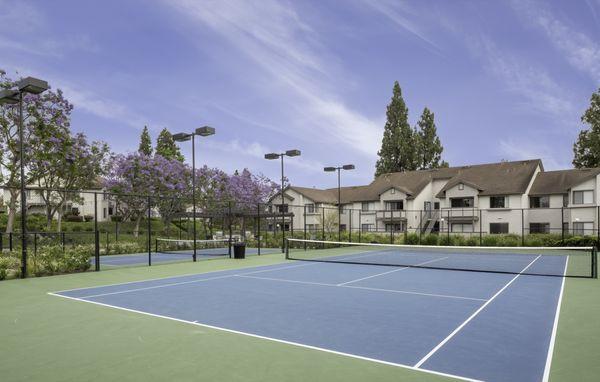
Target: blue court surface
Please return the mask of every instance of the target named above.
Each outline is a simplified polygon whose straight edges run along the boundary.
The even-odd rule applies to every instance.
[[[100,256],[100,262],[101,266],[116,267],[144,265],[148,265],[148,253],[137,253],[135,254],[114,255]],[[152,263],[160,263],[179,262],[192,261],[192,250],[187,250],[174,253],[160,253],[152,252],[151,257]],[[197,251],[197,261],[228,257],[229,255],[225,252],[212,249],[202,249]],[[261,254],[268,254],[280,252],[280,250],[271,248],[261,248]],[[257,255],[259,250],[255,248],[246,248],[246,255]],[[95,258],[91,257],[92,267],[95,263]]]
[[[523,262],[521,274],[488,273],[373,265],[295,261],[272,265],[57,292],[53,295],[196,325],[208,327],[362,359],[468,380],[503,381],[546,381],[549,369],[564,278],[528,275],[524,271],[547,261],[557,261],[539,256],[530,256]],[[565,269],[568,263],[565,259],[561,265]],[[423,260],[413,259],[415,265]]]

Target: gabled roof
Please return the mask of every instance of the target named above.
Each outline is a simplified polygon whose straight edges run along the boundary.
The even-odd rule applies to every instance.
[[[573,187],[600,174],[600,168],[592,168],[590,169],[575,169],[555,171],[542,172],[537,175],[529,194],[534,195],[565,194]]]
[[[540,159],[530,160],[494,163],[460,167],[457,172],[439,192],[436,197],[441,198],[445,197],[445,192],[449,189],[461,183],[469,185],[479,190],[481,195],[500,195],[521,194],[525,193],[530,182],[538,166],[544,170]]]
[[[290,186],[289,189],[293,190],[305,196],[310,199],[316,203],[326,203],[333,204],[337,203],[337,189],[335,189],[335,194],[332,189],[320,189],[304,187]]]

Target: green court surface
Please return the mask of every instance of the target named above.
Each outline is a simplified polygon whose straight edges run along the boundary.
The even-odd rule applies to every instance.
[[[443,381],[449,378],[300,347],[95,305],[50,296],[47,292],[158,278],[285,262],[281,253],[239,260],[225,259],[206,262],[169,264],[151,267],[128,268],[97,272],[0,282],[0,376],[3,381],[152,381],[156,380],[193,381]],[[600,379],[600,324],[600,281],[592,279],[575,279],[567,278],[565,287],[550,377],[550,381],[596,381]]]

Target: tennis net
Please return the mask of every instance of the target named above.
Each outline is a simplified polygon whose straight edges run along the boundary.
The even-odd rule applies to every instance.
[[[484,247],[411,245],[343,242],[296,239],[289,238],[286,247],[286,258],[292,260],[315,261],[333,263],[358,264],[452,270],[516,274],[597,278],[597,256],[595,247]]]
[[[165,254],[187,258],[193,256],[194,248],[194,240],[187,240],[163,238],[155,238],[155,252],[159,254]],[[230,256],[230,241],[227,239],[222,239],[220,240],[196,240],[196,251],[198,256]]]

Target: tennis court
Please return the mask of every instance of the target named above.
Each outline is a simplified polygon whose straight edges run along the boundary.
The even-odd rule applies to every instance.
[[[400,367],[469,380],[504,381],[542,381],[548,377],[564,281],[571,265],[595,260],[583,250],[575,254],[565,250],[558,254],[542,250],[518,254],[505,250],[500,254],[479,249],[479,254],[421,250],[414,252],[391,247],[362,246],[299,251],[308,261],[291,261],[281,264],[135,282],[50,293],[55,296],[231,332]],[[487,272],[448,269],[454,265],[476,268],[488,267]],[[403,266],[391,266],[390,257]],[[491,268],[502,266],[499,272],[491,272]],[[305,245],[299,239],[296,244]]]

